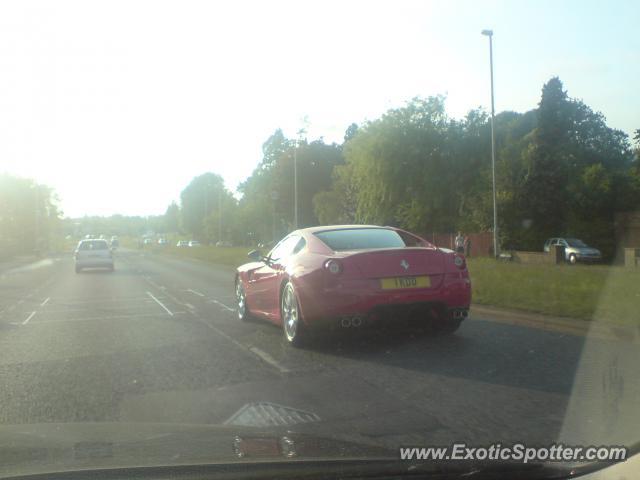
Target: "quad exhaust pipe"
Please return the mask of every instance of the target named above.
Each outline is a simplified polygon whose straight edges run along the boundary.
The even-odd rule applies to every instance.
[[[352,327],[357,328],[363,325],[363,319],[361,315],[355,315],[353,316],[345,316],[341,317],[341,326],[344,328],[348,328]]]
[[[464,309],[455,309],[452,311],[452,315],[454,319],[459,319],[461,320],[467,318],[468,314],[468,310]]]

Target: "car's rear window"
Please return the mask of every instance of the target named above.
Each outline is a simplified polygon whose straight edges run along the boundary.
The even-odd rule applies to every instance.
[[[315,233],[328,247],[335,251],[388,248],[397,248],[406,246],[405,242],[399,234],[393,230],[378,228],[359,228],[357,229],[345,229],[325,231]]]
[[[108,245],[106,241],[102,240],[96,240],[92,241],[82,241],[79,247],[79,250],[104,250],[108,249]]]

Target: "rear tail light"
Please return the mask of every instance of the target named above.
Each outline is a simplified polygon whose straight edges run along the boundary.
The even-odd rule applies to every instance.
[[[454,259],[454,262],[457,268],[461,269],[465,268],[465,260],[462,256],[456,255]]]
[[[337,275],[341,273],[342,271],[342,264],[338,260],[332,259],[327,261],[326,261],[324,265],[325,269],[329,271],[332,274]]]

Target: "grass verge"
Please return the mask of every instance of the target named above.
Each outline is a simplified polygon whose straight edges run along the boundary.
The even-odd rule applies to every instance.
[[[640,326],[640,316],[637,311],[640,304],[640,272],[615,266],[529,265],[496,262],[492,259],[469,259],[468,263],[473,287],[473,302],[499,307],[532,311],[551,315],[572,317],[587,320],[600,320],[630,326]]]

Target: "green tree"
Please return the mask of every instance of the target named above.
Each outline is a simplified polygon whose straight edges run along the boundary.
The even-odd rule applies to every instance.
[[[174,233],[179,232],[180,228],[180,209],[176,202],[172,202],[168,207],[164,215],[164,228],[166,232]]]
[[[183,229],[198,238],[203,238],[204,234],[204,226],[203,221],[207,217],[216,209],[216,205],[218,205],[220,196],[228,195],[224,187],[224,182],[221,176],[209,172],[196,177],[188,185],[181,193],[181,225]]]
[[[330,189],[334,167],[343,163],[342,151],[339,145],[325,143],[321,140],[296,142],[285,139],[278,129],[263,145],[263,159],[248,179],[239,188],[241,193],[239,221],[243,222],[246,237],[259,241],[269,241],[279,238],[293,228],[294,212],[294,156],[297,157],[298,185],[298,210],[300,227],[314,225],[319,222],[314,209],[313,197],[320,191]]]
[[[347,128],[344,135],[344,143],[345,143],[352,139],[357,134],[358,130],[358,126],[356,123],[352,123]]]
[[[17,177],[6,174],[0,174],[0,256],[9,256],[19,253],[35,252],[41,253],[50,249],[53,236],[57,234],[61,227],[60,217],[63,213],[59,210],[57,197],[52,188],[29,179]]]
[[[415,98],[403,108],[389,110],[379,119],[367,123],[359,128],[358,133],[344,145],[345,160],[349,168],[346,175],[355,203],[356,221],[365,223],[394,224],[419,232],[436,231],[452,231],[458,223],[461,214],[465,211],[469,192],[476,180],[477,168],[483,161],[476,141],[486,120],[480,112],[473,112],[463,121],[455,121],[446,116],[443,96],[425,99]]]

